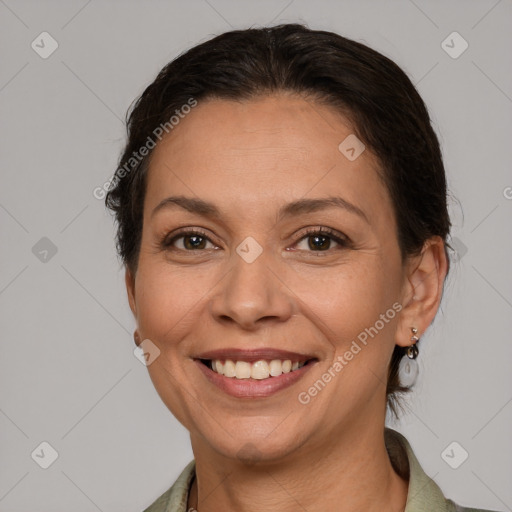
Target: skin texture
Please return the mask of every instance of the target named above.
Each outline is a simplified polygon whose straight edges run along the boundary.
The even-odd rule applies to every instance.
[[[202,102],[155,148],[150,164],[144,210],[143,235],[136,275],[125,272],[129,301],[136,319],[138,340],[150,339],[162,353],[147,369],[157,391],[177,419],[189,430],[198,473],[187,504],[203,512],[223,510],[258,511],[299,509],[332,511],[379,510],[404,510],[408,484],[393,471],[384,445],[387,371],[394,345],[410,346],[411,326],[416,326],[420,337],[432,321],[439,306],[447,268],[442,239],[435,237],[426,243],[421,254],[402,261],[391,199],[378,173],[379,163],[367,148],[355,161],[349,161],[337,147],[353,131],[347,121],[331,108],[285,93],[242,102],[213,99]],[[193,359],[203,351],[225,348],[262,348],[266,347],[313,354],[319,361],[295,384],[267,398],[234,398],[210,384]],[[296,399],[327,371],[364,329],[372,326],[396,302],[403,308],[306,406]],[[367,220],[345,209],[334,207],[278,219],[278,209],[294,200],[338,196],[361,209]],[[197,198],[214,203],[220,211],[219,218],[192,213],[176,205],[152,211],[169,195]],[[346,247],[329,240],[322,252],[308,244],[305,228],[328,227],[351,239]],[[178,238],[169,248],[162,247],[161,239],[170,240],[179,228],[200,228],[207,236],[202,249],[190,250],[190,239]],[[248,235],[254,238],[264,251],[253,263],[246,263],[235,250]]]

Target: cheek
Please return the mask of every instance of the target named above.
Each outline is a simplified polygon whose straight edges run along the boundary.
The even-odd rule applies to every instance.
[[[160,352],[157,358],[148,367],[149,374],[155,388],[162,400],[182,424],[189,428],[200,422],[200,418],[192,419],[191,412],[195,410],[193,404],[198,400],[197,393],[186,385],[193,362],[184,357],[189,349],[187,335],[197,329],[198,323],[197,313],[201,308],[201,300],[205,300],[205,294],[218,280],[211,277],[212,273],[198,269],[185,271],[173,268],[166,261],[155,261],[155,257],[146,259],[140,257],[136,285],[137,317],[138,328],[143,339],[148,339],[157,345]]]
[[[172,340],[179,340],[190,327],[195,311],[216,282],[212,277],[212,272],[204,268],[198,268],[191,271],[190,267],[185,269],[174,268],[165,261],[154,261],[140,259],[136,286],[137,318],[141,334],[149,338],[153,338],[166,346],[166,349],[173,346]]]
[[[397,275],[397,267],[393,268],[389,265],[382,265],[377,255],[369,255],[349,264],[302,275],[290,286],[301,300],[305,310],[304,314],[310,317],[312,321],[322,327],[329,339],[333,341],[336,346],[341,346],[350,341],[366,328],[375,324],[379,317],[389,309],[399,296],[399,291]]]
[[[349,264],[325,271],[321,279],[319,272],[315,279],[311,276],[303,277],[296,285],[302,287],[296,293],[302,299],[305,308],[303,312],[321,332],[325,340],[330,344],[331,360],[326,363],[322,379],[329,379],[329,391],[317,399],[318,412],[326,407],[335,415],[343,414],[352,408],[359,407],[361,403],[368,403],[377,392],[380,396],[384,392],[388,365],[393,350],[395,326],[398,316],[396,309],[399,296],[398,276],[400,272],[399,260],[381,258],[375,254],[360,255]],[[344,396],[344,404],[340,407],[339,396]]]
[[[400,308],[398,283],[399,265],[382,265],[373,254],[363,261],[332,270],[321,279],[305,278],[301,280],[301,289],[297,292],[304,304],[303,314],[308,316],[330,345],[331,360],[326,362],[320,379],[326,384],[326,392],[317,392],[324,387],[313,380],[307,382],[303,392],[311,399],[312,415],[327,415],[336,426],[340,417],[344,417],[352,411],[374,402],[376,396],[381,402],[384,395],[389,362],[395,343],[394,334]]]

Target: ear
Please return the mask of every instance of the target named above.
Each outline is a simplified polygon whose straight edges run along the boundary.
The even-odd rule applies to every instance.
[[[125,281],[127,292],[130,309],[135,317],[137,316],[136,310],[135,291],[135,278],[132,274],[130,270],[126,266],[125,275]]]
[[[411,346],[412,326],[418,329],[418,338],[423,334],[434,319],[441,301],[444,282],[448,268],[447,256],[443,239],[439,236],[435,236],[426,241],[419,256],[411,257],[406,265],[402,295],[402,309],[397,327],[396,338],[396,344],[403,347]]]

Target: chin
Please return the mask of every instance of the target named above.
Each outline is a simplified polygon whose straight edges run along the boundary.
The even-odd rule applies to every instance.
[[[273,425],[272,429],[264,429],[267,431],[256,434],[254,426],[250,425],[252,432],[249,428],[244,436],[242,428],[237,431],[241,433],[236,436],[231,436],[225,431],[219,432],[219,437],[213,438],[209,435],[203,437],[213,450],[225,457],[232,460],[237,460],[246,465],[261,465],[278,463],[297,453],[297,450],[305,443],[304,428],[301,429],[301,436],[287,425],[285,427],[283,422],[284,416],[279,422]],[[279,429],[279,425],[283,425],[283,429]]]

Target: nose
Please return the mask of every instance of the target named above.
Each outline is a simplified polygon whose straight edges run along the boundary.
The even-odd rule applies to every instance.
[[[212,296],[210,303],[211,313],[217,322],[237,324],[243,330],[253,330],[276,323],[286,322],[293,314],[295,309],[295,303],[293,294],[281,280],[277,271],[270,268],[270,264],[263,254],[250,264],[234,252],[233,257],[234,262],[230,270],[220,283],[216,294]]]

